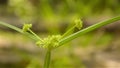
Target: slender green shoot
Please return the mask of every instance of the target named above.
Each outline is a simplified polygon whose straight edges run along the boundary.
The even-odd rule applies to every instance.
[[[49,49],[47,49],[47,51],[44,62],[44,68],[49,68],[51,56],[51,50]]]
[[[62,37],[63,38],[71,34],[73,31],[75,27],[74,25],[73,27],[72,27],[63,34]]]
[[[2,25],[6,27],[10,28],[14,30],[27,36],[36,41],[40,40],[39,39],[35,37],[30,33],[29,32],[25,32],[21,29],[15,26],[8,24],[9,23],[0,22],[0,25]]]
[[[30,29],[29,28],[30,33],[34,35],[38,40],[42,42],[42,39]]]
[[[2,25],[6,27],[10,28],[17,31],[18,32],[22,33],[23,35],[23,33],[22,29],[19,28],[14,26],[0,21],[0,25]]]
[[[89,32],[103,26],[117,21],[120,20],[120,16],[114,18],[112,18],[102,22],[97,23],[93,25],[81,30],[66,37],[60,40],[59,43],[60,46],[76,38]]]
[[[73,33],[75,28],[78,28],[80,30],[82,27],[83,22],[82,22],[80,18],[76,18],[71,24],[72,24],[70,29],[69,29],[62,35],[62,39],[63,38]]]

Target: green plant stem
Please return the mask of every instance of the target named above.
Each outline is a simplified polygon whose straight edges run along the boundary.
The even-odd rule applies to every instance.
[[[62,39],[63,38],[71,34],[74,30],[75,26],[72,27],[62,35]]]
[[[8,27],[21,33],[23,33],[23,31],[19,28],[9,24],[8,23],[0,22],[0,25],[2,25],[6,27]]]
[[[40,39],[38,40],[42,42],[42,39],[30,29],[28,30],[38,39]]]
[[[112,18],[102,22],[100,22],[88,27],[77,32],[68,36],[64,38],[59,41],[60,45],[60,46],[78,37],[84,34],[96,29],[103,26],[114,22],[120,20],[120,16],[117,17],[113,18]],[[58,45],[58,47],[59,47],[59,46]]]
[[[47,49],[47,51],[44,62],[44,68],[49,68],[51,56],[51,50],[49,49]]]
[[[2,25],[6,27],[10,28],[14,30],[27,36],[31,38],[36,41],[40,40],[39,39],[39,38],[32,35],[31,33],[27,32],[23,32],[23,30],[19,28],[9,24],[8,23],[0,22],[0,25]]]

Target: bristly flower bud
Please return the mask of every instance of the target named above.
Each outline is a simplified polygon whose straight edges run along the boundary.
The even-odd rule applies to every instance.
[[[83,25],[83,23],[80,18],[76,18],[78,19],[75,19],[74,23],[75,21],[75,27],[78,27],[76,28],[81,29]]]
[[[29,30],[32,26],[32,24],[24,24],[22,29],[23,31],[24,32],[29,31]]]

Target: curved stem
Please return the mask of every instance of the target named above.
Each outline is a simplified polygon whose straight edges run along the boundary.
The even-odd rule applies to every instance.
[[[44,64],[44,68],[49,68],[51,56],[51,51],[52,50],[48,49],[45,57]]]
[[[84,34],[96,29],[103,26],[114,22],[120,20],[120,16],[117,16],[119,17],[112,18],[102,22],[97,23],[84,29],[70,35],[64,38],[59,41],[60,45],[60,46],[78,37]],[[59,46],[58,45],[58,47],[59,47]]]

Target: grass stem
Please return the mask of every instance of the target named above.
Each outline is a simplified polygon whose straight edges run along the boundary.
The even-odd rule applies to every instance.
[[[51,56],[51,51],[52,50],[48,49],[45,57],[44,64],[44,68],[49,68]]]

